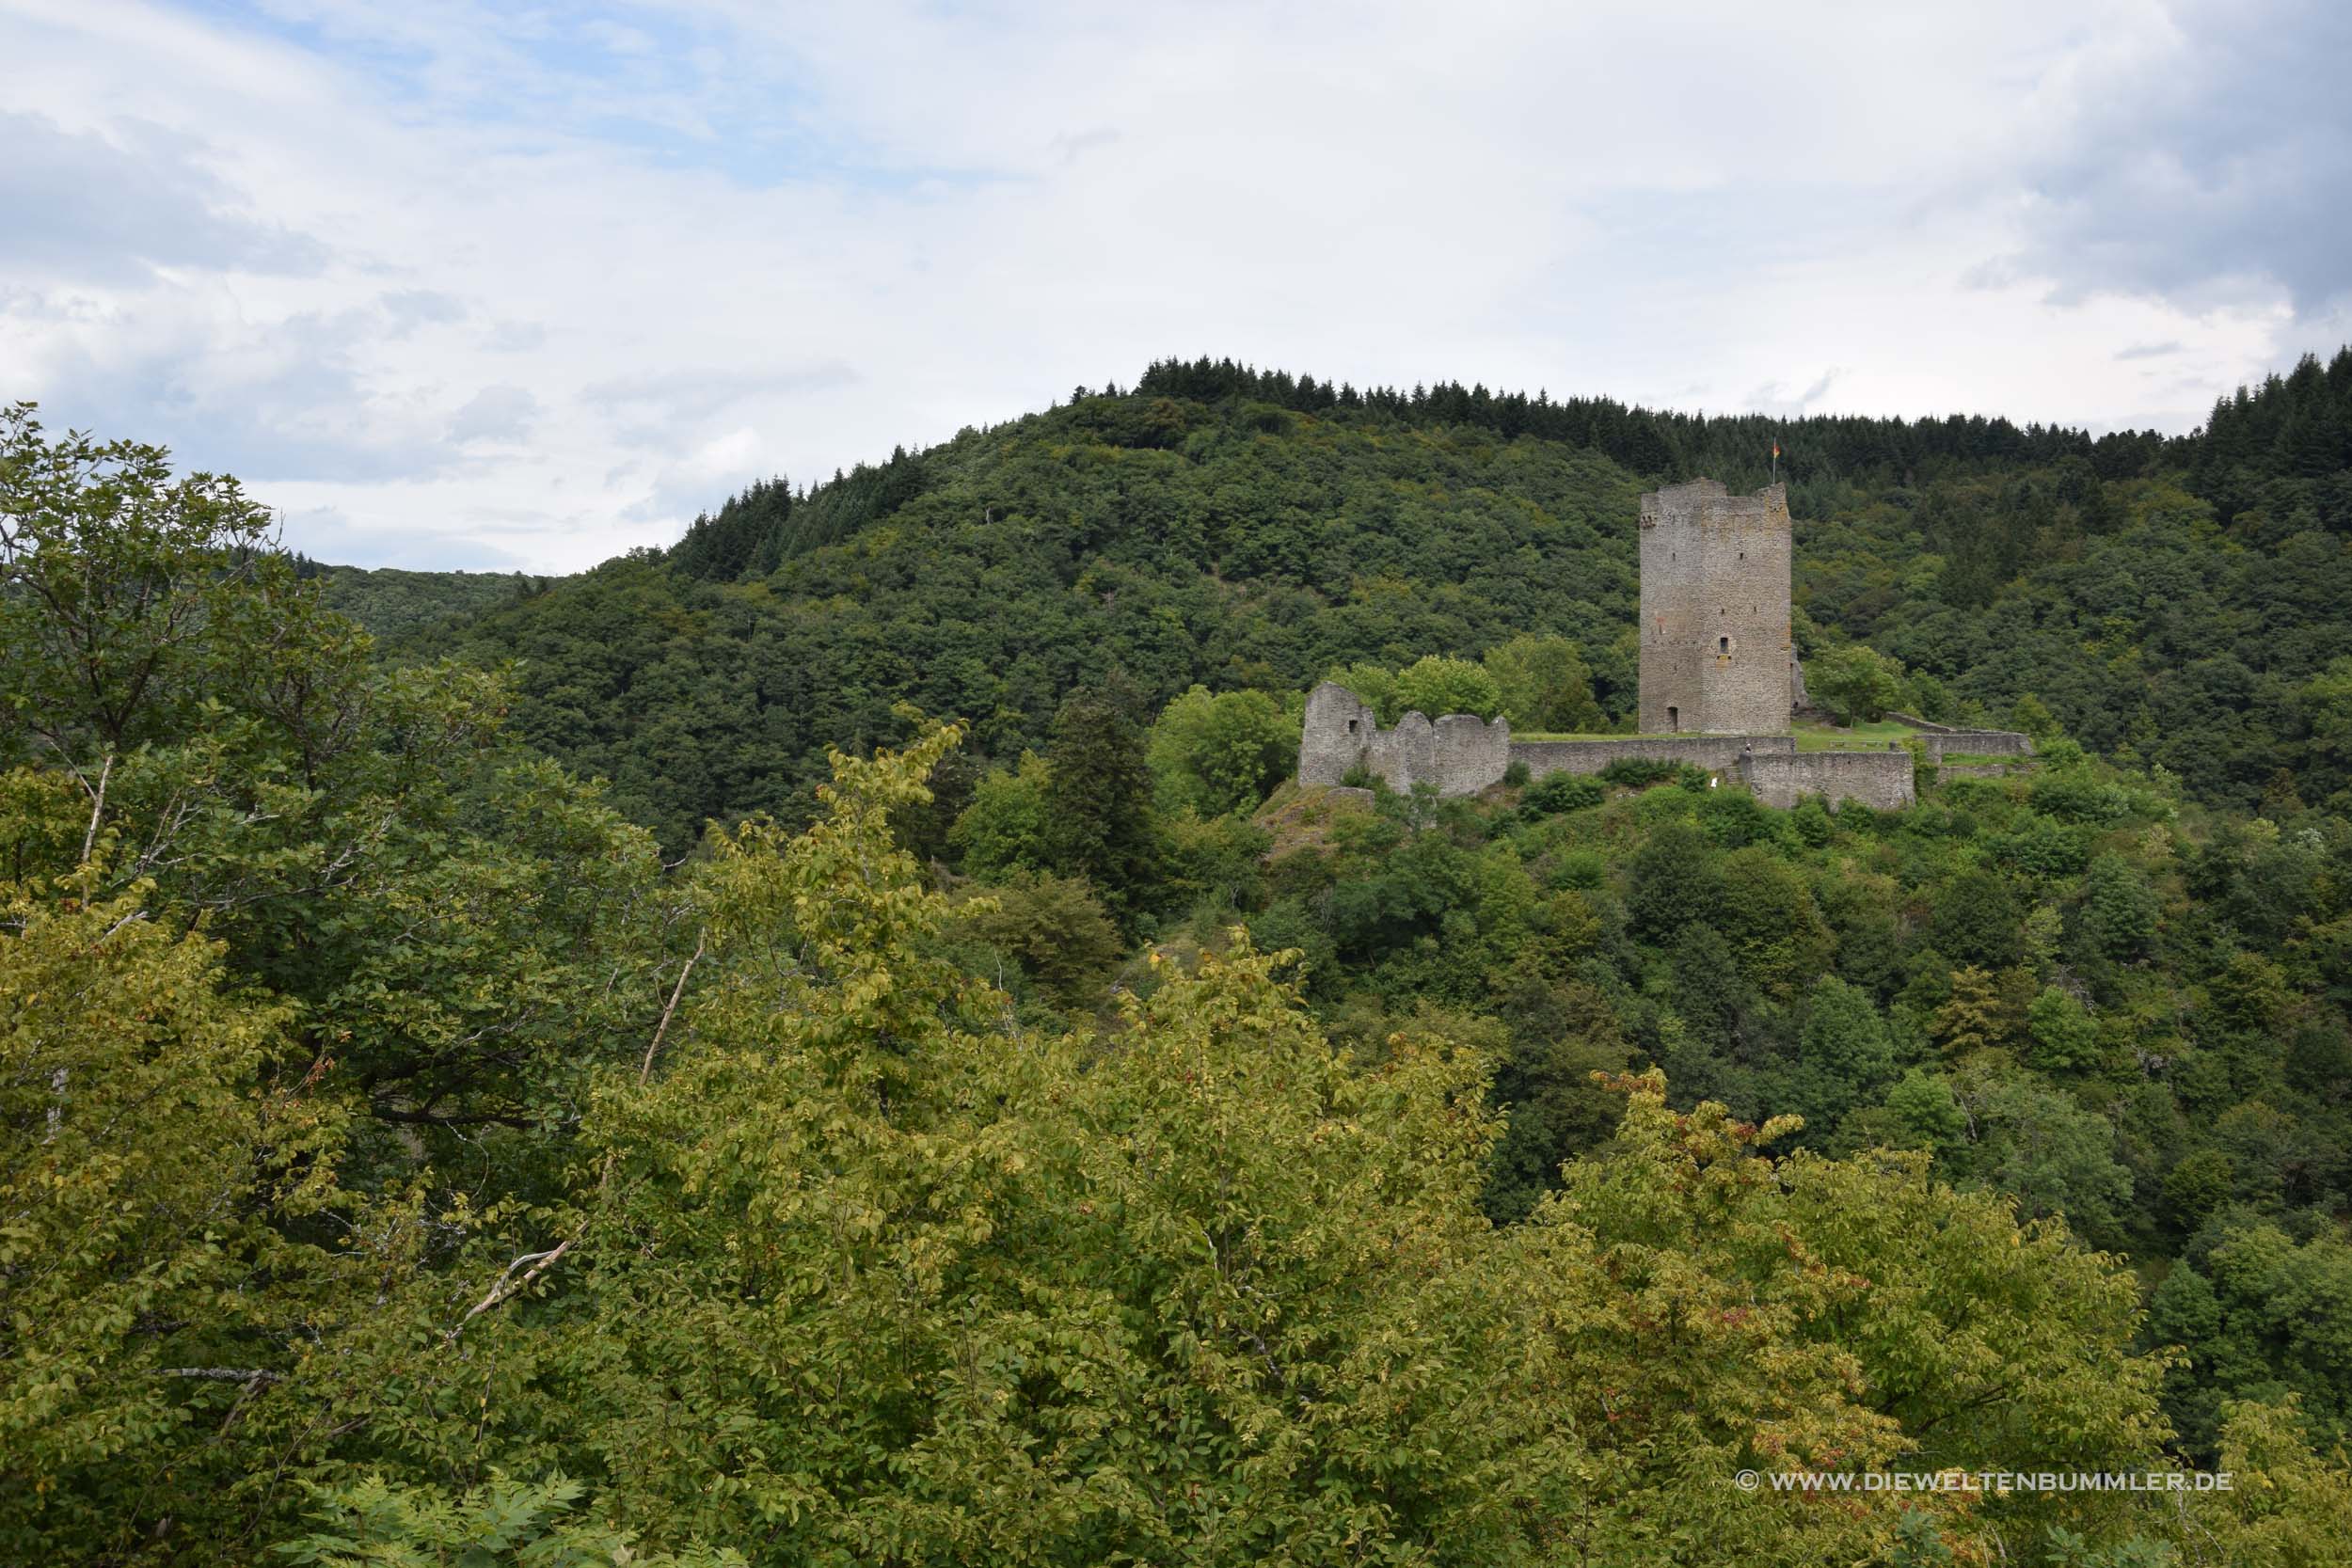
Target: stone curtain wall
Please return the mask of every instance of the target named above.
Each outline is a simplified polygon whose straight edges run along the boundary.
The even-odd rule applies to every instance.
[[[1510,760],[1527,762],[1532,779],[1556,772],[1597,774],[1613,761],[1628,757],[1692,764],[1713,771],[1727,772],[1737,768],[1744,752],[1794,752],[1794,736],[1661,736],[1558,741],[1515,740],[1510,743]]]
[[[2016,732],[1955,730],[1922,735],[1921,738],[1930,763],[1940,763],[1945,754],[2029,757],[2034,752],[2030,736]]]
[[[1886,811],[1913,803],[1913,759],[1906,749],[1883,752],[1800,752],[1794,736],[1628,736],[1601,740],[1512,740],[1509,722],[1454,712],[1434,722],[1414,711],[1385,730],[1354,692],[1327,681],[1309,694],[1306,724],[1298,735],[1298,784],[1333,786],[1360,766],[1401,795],[1421,782],[1443,795],[1473,795],[1500,784],[1513,761],[1525,763],[1531,779],[1552,773],[1598,773],[1621,756],[1682,763],[1738,777],[1768,806],[1795,806],[1799,795],[1820,795],[1834,805],[1852,799]]]
[[[1470,715],[1449,715],[1435,721],[1435,754],[1430,777],[1442,796],[1474,794],[1501,781],[1518,748],[1511,739],[1507,721],[1500,718],[1488,722]]]
[[[1717,772],[1734,772],[1746,752],[1793,753],[1795,740],[1788,735],[1614,737],[1571,740],[1514,740],[1506,721],[1454,714],[1432,721],[1417,712],[1406,713],[1393,729],[1379,729],[1373,710],[1343,687],[1324,682],[1309,696],[1302,729],[1298,776],[1301,785],[1336,785],[1359,765],[1400,793],[1426,782],[1445,797],[1473,795],[1501,782],[1512,762],[1525,762],[1533,778],[1554,772],[1593,774],[1623,757],[1692,764]]]
[[[1882,752],[1848,752],[1750,753],[1742,761],[1740,771],[1759,801],[1777,808],[1789,809],[1804,795],[1820,796],[1833,805],[1857,800],[1877,810],[1897,810],[1916,803],[1913,756],[1900,748]]]
[[[1506,721],[1456,714],[1432,721],[1409,712],[1390,731],[1378,728],[1372,709],[1344,689],[1326,682],[1310,694],[1302,732],[1298,777],[1302,786],[1337,786],[1359,765],[1401,794],[1424,782],[1445,797],[1471,796],[1501,783],[1511,763],[1525,762],[1532,779],[1557,772],[1595,774],[1623,757],[1692,765],[1744,781],[1766,803],[1786,808],[1803,794],[1821,795],[1833,804],[1854,799],[1882,809],[1913,803],[1912,759],[1909,752],[1799,753],[1790,735],[1635,736],[1568,740],[1513,740]]]
[[[1885,716],[1921,731],[1930,763],[1939,763],[1945,753],[2010,756],[2029,756],[2034,753],[2030,736],[2019,732],[1956,728],[1936,723],[1910,715],[1890,710]]]
[[[1791,674],[1790,596],[1792,533],[1784,486],[1774,485],[1749,497],[1731,497],[1718,481],[1700,479],[1643,496],[1640,524],[1641,599],[1639,721],[1644,732],[1723,735],[1767,735],[1788,730],[1796,677]]]
[[[1401,793],[1425,782],[1446,796],[1471,795],[1501,781],[1509,763],[1511,745],[1507,721],[1498,719],[1489,722],[1470,715],[1449,715],[1433,721],[1418,712],[1407,712],[1392,730],[1378,729],[1373,710],[1345,689],[1327,681],[1310,694],[1303,722],[1298,777],[1301,785],[1336,785],[1359,765]]]

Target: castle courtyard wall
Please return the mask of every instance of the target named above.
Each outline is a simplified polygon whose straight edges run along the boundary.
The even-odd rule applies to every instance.
[[[1557,740],[1512,740],[1509,760],[1527,763],[1532,779],[1557,772],[1593,774],[1624,758],[1687,763],[1717,772],[1735,770],[1748,750],[1794,752],[1795,739],[1787,734],[1750,736],[1689,736]]]
[[[1744,782],[1766,803],[1786,808],[1804,794],[1820,795],[1834,804],[1855,799],[1882,810],[1913,803],[1912,759],[1909,752],[1799,753],[1792,735],[1599,737],[1569,740],[1517,740],[1505,721],[1450,714],[1433,722],[1420,713],[1407,713],[1393,729],[1380,729],[1373,710],[1344,689],[1326,682],[1310,694],[1301,738],[1299,778],[1302,785],[1336,786],[1359,766],[1401,794],[1425,783],[1445,798],[1475,795],[1501,783],[1513,763],[1524,763],[1533,779],[1551,773],[1595,774],[1626,757],[1694,766]]]
[[[1761,802],[1781,809],[1792,808],[1803,796],[1818,796],[1833,806],[1854,800],[1880,811],[1911,807],[1916,800],[1913,756],[1907,750],[1898,748],[1883,752],[1756,752],[1743,758],[1740,773]]]
[[[1891,710],[1885,716],[1919,731],[1931,762],[1939,762],[1945,754],[2009,756],[2029,756],[2035,753],[2030,736],[2023,733],[1998,730],[1955,728]]]

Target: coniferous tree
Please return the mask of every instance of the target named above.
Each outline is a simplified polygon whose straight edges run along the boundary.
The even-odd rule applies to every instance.
[[[1116,674],[1100,685],[1073,693],[1058,709],[1046,759],[1045,799],[1053,854],[1063,871],[1087,878],[1130,928],[1147,900],[1158,852],[1152,805],[1152,786],[1146,729],[1139,713],[1142,698],[1131,682]]]

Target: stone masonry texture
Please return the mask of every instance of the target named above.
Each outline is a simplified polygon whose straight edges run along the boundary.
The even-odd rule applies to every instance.
[[[1834,806],[1855,800],[1878,810],[1895,810],[1915,804],[1914,759],[1908,751],[1899,749],[1885,752],[1754,752],[1743,759],[1740,772],[1758,800],[1783,810],[1794,806],[1803,795],[1820,796]]]
[[[1732,497],[1719,481],[1698,479],[1640,498],[1640,623],[1639,729],[1653,734],[1764,735],[1788,730],[1791,701],[1790,578],[1793,546],[1785,486],[1774,485],[1749,497]]]

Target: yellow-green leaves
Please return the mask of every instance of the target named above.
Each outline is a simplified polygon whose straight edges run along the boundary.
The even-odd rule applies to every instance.
[[[298,1187],[320,1167],[316,1120],[294,1089],[274,1092],[259,1083],[259,1069],[278,1038],[286,1009],[222,996],[215,944],[161,929],[135,897],[66,910],[11,889],[0,923],[0,1555],[29,1561],[117,1539],[133,1521],[126,1498],[162,1481],[179,1429],[197,1416],[211,1419],[279,1376],[285,1361],[277,1347],[243,1338],[248,1316],[237,1290],[251,1257],[252,1201],[259,1182]]]

